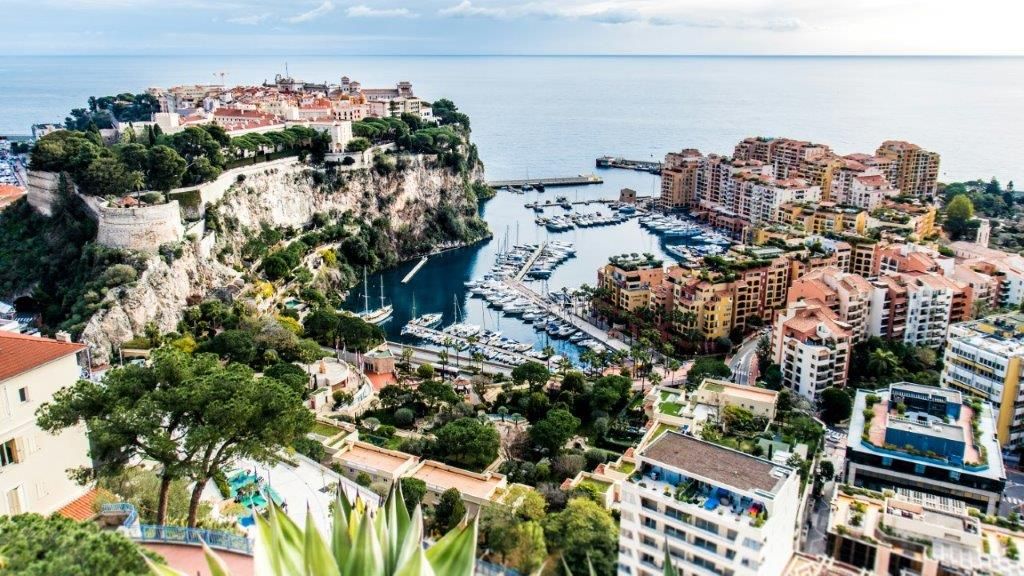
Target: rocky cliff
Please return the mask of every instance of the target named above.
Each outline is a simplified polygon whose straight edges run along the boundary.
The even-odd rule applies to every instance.
[[[370,170],[328,173],[296,163],[272,168],[250,175],[230,187],[215,205],[208,207],[208,222],[216,221],[214,247],[206,258],[198,248],[199,239],[184,243],[181,253],[170,262],[167,255],[151,257],[136,283],[110,291],[105,298],[104,307],[91,318],[82,334],[82,339],[90,348],[94,365],[109,362],[113,351],[124,342],[142,333],[149,322],[155,323],[161,332],[174,331],[184,308],[218,288],[242,283],[240,247],[264,226],[302,228],[318,215],[337,216],[349,211],[361,221],[370,221],[379,217],[387,218],[393,228],[416,232],[430,225],[430,215],[442,205],[466,213],[475,209],[476,199],[466,185],[468,177],[448,168],[432,166],[429,159],[408,158],[385,174]],[[472,181],[482,179],[482,171],[478,169],[467,175]],[[402,259],[416,254],[397,254]],[[213,240],[208,229],[205,241]],[[457,238],[445,243],[458,243]]]

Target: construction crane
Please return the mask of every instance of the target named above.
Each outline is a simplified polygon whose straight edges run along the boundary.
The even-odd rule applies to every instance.
[[[220,85],[223,86],[225,85],[225,77],[228,73],[224,71],[219,71],[212,74],[216,77],[217,77],[219,76],[220,80]]]

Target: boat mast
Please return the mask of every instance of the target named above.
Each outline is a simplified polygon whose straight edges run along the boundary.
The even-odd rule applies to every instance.
[[[385,302],[383,288],[383,277],[381,273],[380,280],[380,293],[381,308],[382,310],[385,306]]]
[[[368,305],[368,288],[366,272],[366,267],[364,266],[363,280],[364,288],[364,313],[368,313],[369,310]]]

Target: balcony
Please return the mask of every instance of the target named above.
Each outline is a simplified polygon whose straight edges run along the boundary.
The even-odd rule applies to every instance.
[[[749,497],[733,492],[728,489],[690,478],[674,472],[662,470],[656,467],[645,466],[642,476],[639,471],[629,478],[630,482],[639,486],[642,507],[677,522],[682,519],[667,514],[662,508],[662,502],[657,500],[645,501],[644,497],[657,496],[674,500],[674,505],[682,507],[682,511],[686,513],[702,510],[706,512],[715,513],[724,520],[735,522],[743,522],[757,528],[763,526],[768,517],[765,505]],[[709,532],[724,538],[726,536],[713,532]]]

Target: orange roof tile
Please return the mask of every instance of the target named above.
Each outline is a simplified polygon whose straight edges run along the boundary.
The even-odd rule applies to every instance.
[[[0,381],[6,380],[42,365],[75,353],[85,348],[83,344],[69,343],[56,340],[7,332],[0,332]]]
[[[111,496],[110,492],[94,487],[78,498],[70,502],[60,509],[57,513],[67,518],[80,522],[91,520],[97,515],[95,504],[99,496]]]

